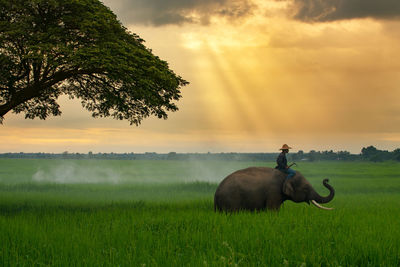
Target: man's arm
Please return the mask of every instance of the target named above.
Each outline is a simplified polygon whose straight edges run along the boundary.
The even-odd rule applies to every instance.
[[[289,168],[295,165],[297,166],[297,164],[295,163],[293,163],[288,166],[286,167]]]

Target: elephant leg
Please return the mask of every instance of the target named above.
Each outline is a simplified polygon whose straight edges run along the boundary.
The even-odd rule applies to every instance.
[[[282,197],[279,195],[271,195],[273,196],[269,196],[266,202],[266,206],[268,210],[280,211],[279,210],[282,203]]]

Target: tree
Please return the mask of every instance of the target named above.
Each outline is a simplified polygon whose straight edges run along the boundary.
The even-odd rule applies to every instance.
[[[361,151],[362,158],[368,160],[375,162],[386,161],[384,160],[389,160],[392,158],[392,154],[388,151],[384,150],[379,150],[373,146],[368,146],[367,148],[363,147]]]
[[[397,161],[400,161],[400,148],[396,149],[393,151],[393,159]]]
[[[309,150],[308,156],[308,160],[310,161],[314,161],[319,159],[319,152],[315,151],[316,150],[311,150],[310,152]]]
[[[351,155],[350,152],[346,151],[339,151],[338,153],[337,151],[338,158],[336,159],[340,160],[344,160],[346,161],[351,159]]]
[[[363,158],[368,160],[372,158],[373,157],[374,157],[379,153],[378,149],[373,146],[368,146],[367,148],[363,147],[361,151],[361,154]]]
[[[17,113],[24,112],[26,118],[36,118],[45,119],[50,115],[56,116],[61,114],[57,100],[61,94],[80,99],[83,107],[90,111],[93,117],[111,117],[121,120],[126,119],[132,124],[138,125],[142,119],[151,115],[166,119],[168,111],[174,111],[178,109],[174,102],[181,98],[180,89],[189,83],[169,69],[168,63],[155,56],[150,49],[146,48],[142,39],[137,35],[128,31],[117,19],[110,9],[105,6],[98,0],[0,0],[0,124],[4,118],[4,115],[10,111]]]

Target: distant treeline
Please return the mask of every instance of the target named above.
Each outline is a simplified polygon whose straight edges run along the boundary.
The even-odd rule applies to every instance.
[[[66,151],[62,153],[6,153],[0,154],[0,158],[13,158],[36,159],[102,159],[125,160],[218,160],[241,161],[275,161],[278,153],[191,153],[178,153],[174,152],[166,153],[157,153],[153,152],[139,153],[94,153],[90,152],[86,154],[84,153],[70,153]],[[296,153],[289,153],[287,156],[289,161],[295,162],[302,161],[323,161],[328,160],[351,161],[359,160],[377,162],[391,160],[400,161],[400,148],[391,152],[384,150],[380,150],[372,146],[362,148],[361,154],[352,154],[347,151],[318,151],[312,150],[307,153],[301,150]]]

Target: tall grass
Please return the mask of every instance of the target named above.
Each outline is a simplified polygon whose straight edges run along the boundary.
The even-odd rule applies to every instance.
[[[222,214],[213,212],[212,201],[217,183],[206,178],[202,180],[191,178],[192,170],[187,170],[182,162],[142,162],[142,176],[152,178],[153,171],[163,182],[143,182],[136,177],[130,181],[128,177],[119,183],[63,183],[47,181],[38,182],[31,179],[41,164],[42,168],[50,161],[22,161],[25,165],[18,178],[5,175],[18,165],[19,160],[7,160],[7,166],[0,160],[0,264],[5,266],[60,265],[121,266],[400,266],[400,178],[400,165],[396,163],[340,163],[334,162],[302,163],[299,169],[310,181],[321,194],[328,193],[321,183],[322,178],[329,177],[337,193],[334,200],[326,205],[335,207],[334,211],[323,211],[302,203],[285,202],[279,213],[273,212]],[[220,180],[232,169],[251,165],[266,166],[270,163],[202,162],[209,173],[220,174]],[[141,162],[130,162],[98,161],[101,166],[124,170],[129,173],[132,166],[139,166]],[[79,161],[77,165],[96,164],[96,161]],[[158,176],[161,170],[165,170],[165,176]],[[183,174],[189,175],[182,180]]]

